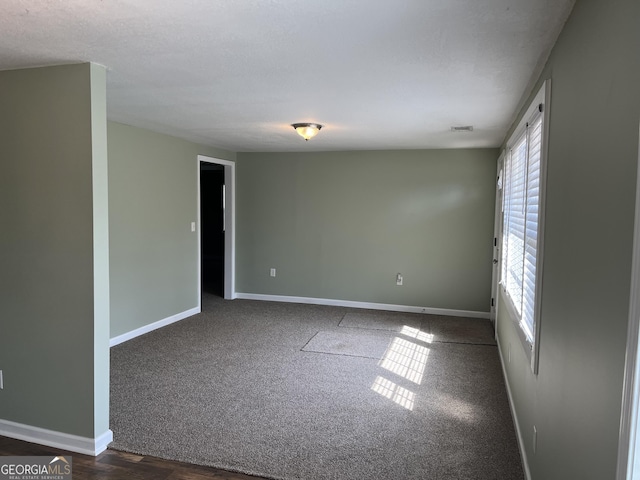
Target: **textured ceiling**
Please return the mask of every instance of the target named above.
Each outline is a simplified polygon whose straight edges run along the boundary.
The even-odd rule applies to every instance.
[[[236,151],[276,151],[498,147],[531,80],[538,74],[575,0],[326,0],[313,2],[297,0],[47,0],[33,1],[1,0],[0,5],[0,69],[92,61],[108,67],[107,101],[109,119]],[[315,121],[325,126],[318,136],[307,143],[288,125],[303,121]],[[474,125],[472,133],[451,133],[450,126]]]

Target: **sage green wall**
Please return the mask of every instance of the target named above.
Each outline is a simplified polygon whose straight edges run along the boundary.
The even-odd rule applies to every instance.
[[[108,250],[104,218],[94,218],[94,202],[106,206],[106,177],[100,178],[106,165],[104,146],[105,91],[103,70],[96,65],[73,65],[0,72],[0,223],[2,230],[0,237],[0,367],[4,372],[4,389],[0,391],[0,419],[90,438],[100,435],[108,429],[108,398],[96,398],[108,394],[108,323],[104,326],[104,316],[94,317],[95,300],[102,303],[108,294],[103,279],[94,280],[94,273],[104,274],[104,269],[94,272],[94,255],[105,256]],[[94,231],[94,221],[103,225]]]
[[[173,137],[113,122],[108,122],[109,182],[111,329],[112,338],[193,308],[198,305],[197,290],[197,233],[191,232],[190,223],[197,220],[197,155],[201,154],[234,161],[235,153],[199,145]]]
[[[110,333],[109,250],[108,182],[107,123],[106,82],[106,69],[101,65],[90,64],[91,92],[91,127],[93,214],[93,244],[94,334],[94,429],[97,434],[107,431],[109,427],[110,367],[109,343]]]
[[[243,293],[285,295],[488,312],[490,303],[491,265],[495,190],[494,183],[497,149],[470,149],[465,150],[377,151],[310,153],[239,153],[237,164],[237,223],[236,290]],[[404,276],[404,286],[395,286],[395,276],[399,272]],[[269,277],[270,267],[278,269],[276,278]]]
[[[498,316],[498,333],[532,478],[536,480],[573,479],[615,479],[628,316],[640,109],[640,2],[633,0],[598,1],[578,0],[541,77],[552,79],[544,268],[543,273],[539,375],[532,374],[514,327],[502,304]],[[533,452],[533,425],[537,427],[537,451]],[[506,358],[510,348],[511,362]]]

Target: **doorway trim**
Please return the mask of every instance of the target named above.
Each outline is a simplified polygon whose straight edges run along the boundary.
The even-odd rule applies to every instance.
[[[632,480],[640,478],[640,428],[640,356],[639,348],[640,330],[640,128],[639,130],[638,165],[637,169],[635,219],[633,245],[630,296],[629,319],[627,335],[627,340],[621,414],[618,453],[618,460],[616,480]]]
[[[502,243],[502,218],[503,214],[502,209],[502,192],[501,181],[505,153],[504,149],[500,154],[497,160],[497,166],[495,190],[496,194],[494,210],[494,235],[492,247],[492,280],[490,312],[490,319],[493,324],[495,338],[497,338],[498,332],[497,320],[498,300],[498,289],[500,278],[502,253],[501,255]]]
[[[197,155],[197,221],[196,225],[198,261],[197,262],[197,286],[198,308],[201,312],[202,292],[202,263],[201,228],[201,211],[200,162],[216,164],[224,166],[225,186],[225,243],[224,266],[224,299],[236,299],[235,284],[235,180],[236,176],[235,167],[235,162],[202,155]]]

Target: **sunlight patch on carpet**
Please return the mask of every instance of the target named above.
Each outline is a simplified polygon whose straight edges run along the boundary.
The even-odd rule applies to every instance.
[[[381,367],[414,383],[420,385],[423,377],[429,353],[429,348],[396,336],[392,341],[379,364]]]
[[[414,328],[406,325],[400,330],[400,334],[407,336],[411,338],[414,338],[420,341],[428,343],[432,343],[434,336],[431,334],[424,332],[417,328]]]
[[[371,388],[374,391],[384,397],[389,399],[408,410],[413,410],[415,398],[415,393],[379,375],[375,380]]]
[[[392,339],[384,355],[378,365],[385,370],[417,385],[421,385],[424,374],[430,350],[421,343],[431,343],[433,337],[417,328],[404,325],[400,330],[400,334],[417,341],[409,340],[398,336]],[[413,410],[416,398],[416,393],[378,374],[371,388],[375,392],[409,410]]]

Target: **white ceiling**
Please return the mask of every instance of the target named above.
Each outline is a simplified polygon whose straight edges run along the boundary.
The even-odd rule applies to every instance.
[[[278,151],[495,147],[501,144],[523,95],[541,68],[575,0],[58,0],[0,1],[0,69],[92,61],[108,67],[107,101],[109,119],[235,151]],[[289,124],[304,121],[320,122],[325,126],[317,137],[305,143]],[[451,133],[450,126],[474,125],[473,133]]]

